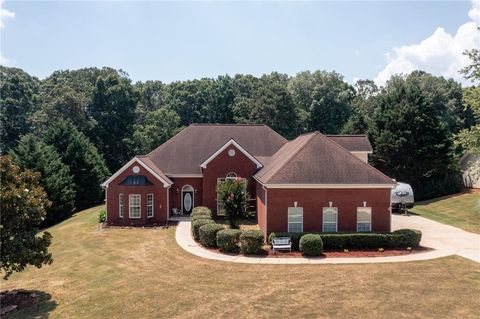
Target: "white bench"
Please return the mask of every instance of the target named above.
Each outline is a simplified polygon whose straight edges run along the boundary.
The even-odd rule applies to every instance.
[[[290,253],[291,251],[291,246],[292,246],[290,237],[278,237],[272,239],[272,246],[273,252],[275,255],[276,251],[285,250],[289,250]]]

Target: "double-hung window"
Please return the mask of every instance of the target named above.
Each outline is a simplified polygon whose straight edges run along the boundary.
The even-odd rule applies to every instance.
[[[338,211],[338,207],[324,207],[323,210],[323,222],[322,231],[325,232],[337,232]]]
[[[371,207],[358,207],[357,210],[357,231],[360,232],[367,232],[371,231],[371,216],[372,212]]]
[[[154,195],[152,194],[147,194],[147,218],[150,218],[154,216]]]
[[[288,210],[288,232],[303,232],[303,207],[289,207]]]
[[[122,218],[124,217],[124,212],[125,208],[124,207],[124,194],[119,194],[119,217]]]
[[[139,194],[130,194],[129,197],[129,218],[141,218],[141,195]]]

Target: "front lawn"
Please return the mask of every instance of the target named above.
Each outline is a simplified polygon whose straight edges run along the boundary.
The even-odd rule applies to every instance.
[[[468,231],[480,234],[480,193],[461,193],[416,203],[414,208],[409,210],[424,217],[457,227],[461,228]]]
[[[214,261],[200,258],[183,251],[175,242],[175,228],[99,228],[97,222],[97,214],[101,206],[82,212],[49,230],[54,236],[52,248],[54,263],[39,270],[31,268],[2,282],[2,289],[24,288],[38,291],[44,301],[39,305],[11,315],[5,318],[47,317],[56,318],[203,318],[221,317],[244,318],[290,317],[325,318],[477,318],[480,313],[480,270],[477,263],[458,257],[452,257],[429,261],[391,264],[339,265],[253,265]]]

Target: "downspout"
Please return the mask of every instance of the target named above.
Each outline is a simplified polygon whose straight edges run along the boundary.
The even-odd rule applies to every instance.
[[[166,213],[167,211],[167,217],[166,222],[167,220],[167,224],[168,226],[169,216],[169,198],[171,185],[167,187],[166,196],[167,194],[167,208]]]
[[[102,184],[102,187],[105,191],[105,208],[106,214],[105,219],[105,223],[108,223],[108,185],[104,186]]]
[[[265,193],[265,229],[264,233],[265,231],[264,237],[265,235],[265,241],[268,241],[267,235],[268,233],[267,227],[268,217],[267,218],[268,212],[268,194],[267,189],[263,184],[262,187]]]

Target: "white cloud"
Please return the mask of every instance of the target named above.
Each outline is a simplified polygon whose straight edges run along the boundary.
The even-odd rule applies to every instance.
[[[15,17],[15,13],[6,9],[3,8],[4,4],[4,0],[0,0],[0,29],[5,27],[4,23],[5,19],[9,18],[13,18]]]
[[[473,21],[467,22],[459,27],[455,35],[448,34],[442,27],[438,27],[432,35],[422,41],[418,44],[407,45],[393,48],[391,52],[386,54],[387,65],[377,74],[374,80],[379,85],[384,85],[387,80],[393,75],[403,73],[407,74],[415,70],[423,70],[436,75],[444,76],[448,78],[452,77],[459,81],[463,81],[463,77],[458,71],[469,63],[469,59],[463,55],[464,50],[480,47],[480,31],[476,30],[480,20],[480,0],[472,0],[472,8],[468,14]]]

